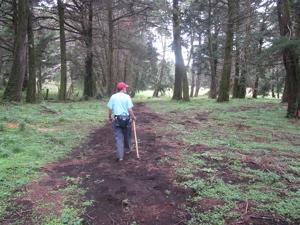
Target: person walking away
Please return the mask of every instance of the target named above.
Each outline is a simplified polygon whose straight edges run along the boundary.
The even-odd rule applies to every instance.
[[[136,117],[134,115],[133,109],[133,104],[131,99],[127,92],[126,88],[130,86],[124,83],[125,82],[121,82],[117,84],[118,92],[111,96],[107,105],[108,109],[109,117],[108,122],[113,124],[114,135],[116,142],[116,153],[118,161],[123,161],[124,155],[124,150],[127,155],[131,152],[131,148],[132,144],[131,139],[132,128],[130,118],[136,121]],[[114,115],[112,119],[112,114]]]

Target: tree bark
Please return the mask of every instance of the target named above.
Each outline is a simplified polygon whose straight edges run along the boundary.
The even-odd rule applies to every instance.
[[[260,77],[258,73],[255,78],[255,80],[254,85],[252,98],[257,98],[258,94],[259,79]]]
[[[114,32],[113,20],[112,3],[110,0],[106,0],[108,13],[108,48],[107,71],[107,75],[108,77],[107,82],[108,80],[107,88],[107,92],[108,96],[113,95],[111,94],[115,93],[116,88],[115,87],[115,77],[113,67],[114,50],[113,46]]]
[[[67,76],[66,57],[66,43],[65,36],[64,17],[64,7],[65,7],[62,2],[62,0],[57,0],[59,17],[59,21],[60,39],[60,45],[61,65],[61,79],[59,93],[59,99],[60,101],[64,101],[66,100],[67,84]]]
[[[43,97],[42,92],[42,66],[41,61],[38,66],[38,86],[37,84],[38,92],[38,98],[40,101]]]
[[[209,53],[210,63],[211,75],[211,79],[209,95],[210,98],[215,99],[217,98],[217,89],[216,85],[217,71],[218,58],[217,58],[216,54],[218,46],[216,40],[218,36],[218,31],[215,27],[215,31],[213,35],[212,32],[212,17],[214,17],[215,16],[212,9],[212,4],[211,0],[209,0],[208,27],[207,35],[208,37]],[[199,45],[201,44],[199,39]]]
[[[18,15],[17,32],[14,46],[13,59],[12,66],[8,82],[3,95],[3,100],[10,101],[22,101],[22,88],[25,74],[26,70],[26,39],[28,20],[28,0],[24,0],[22,1],[18,1]]]
[[[173,0],[173,45],[175,57],[175,79],[174,90],[172,99],[175,100],[179,100],[183,99],[185,101],[190,101],[189,94],[188,82],[186,68],[184,64],[181,47],[180,26],[180,20],[179,15],[180,13],[178,5],[178,0]]]
[[[232,98],[238,98],[239,89],[240,71],[240,43],[239,36],[241,24],[241,19],[239,18],[238,20],[235,25],[236,38],[235,43],[235,73],[233,81],[232,92]],[[236,10],[238,13],[238,14],[240,18],[240,2],[238,1],[235,2],[236,6]]]
[[[195,95],[193,96],[198,97],[201,84],[201,73],[202,72],[198,71],[196,76],[196,80]]]
[[[297,69],[298,90],[296,102],[295,118],[300,118],[300,70],[299,53],[296,59],[297,65],[296,63]],[[294,10],[298,13],[296,13],[296,20],[295,33],[295,37],[298,41],[299,44],[300,38],[300,20],[299,5],[297,6],[299,7]]]
[[[254,85],[252,98],[257,98],[258,93],[259,81],[261,75],[265,73],[265,67],[263,65],[259,65],[258,68],[257,73],[255,77],[255,80]],[[264,37],[261,37],[259,40],[258,56],[262,54],[262,50],[264,42]],[[261,25],[260,32],[263,33],[266,29],[266,27],[264,23],[262,24]]]
[[[254,83],[253,92],[252,98],[257,98],[258,94],[259,80],[259,79],[261,75],[262,74],[264,73],[264,69],[263,66],[258,66],[257,74],[256,74]],[[261,54],[263,42],[262,38],[260,39],[259,54]]]
[[[153,93],[153,96],[151,97],[156,97],[157,99],[158,95],[158,94],[161,89],[161,82],[163,77],[166,61],[165,63],[165,59],[162,59],[160,67],[160,71],[157,83],[156,84],[155,89]]]
[[[299,59],[295,56],[290,48],[286,47],[282,51],[284,65],[286,70],[286,86],[285,84],[287,98],[288,102],[287,115],[288,118],[293,117],[299,117],[298,113],[300,109],[300,103],[299,105],[300,97],[300,78]],[[286,42],[290,42],[290,38],[293,38],[293,28],[290,15],[290,7],[289,0],[278,0],[277,4],[278,16],[279,25],[280,31],[280,35],[286,39]]]
[[[234,34],[233,28],[234,26],[234,10],[235,0],[228,0],[228,21],[226,35],[227,36],[226,41],[225,51],[223,68],[222,71],[221,80],[218,99],[217,100],[218,102],[222,102],[229,101],[230,80],[231,71],[232,59],[233,38]]]
[[[98,84],[100,91],[100,96],[103,97],[104,97],[105,93],[105,91],[103,87],[102,83],[97,74],[96,70],[93,68],[93,75],[95,79]]]
[[[32,20],[33,16],[32,7],[32,0],[29,0],[28,17],[28,68],[29,66],[28,73],[28,77],[29,77],[28,81],[28,85],[26,98],[26,102],[31,103],[36,103],[36,71],[35,60],[34,41],[33,24]]]
[[[239,89],[239,85],[237,84],[239,84],[240,74],[240,49],[238,41],[236,39],[236,44],[235,48],[236,46],[235,63],[235,72],[233,84],[232,91],[232,98],[238,98]]]
[[[191,84],[190,97],[193,97],[194,96],[195,82],[195,70],[194,66],[192,66],[191,71],[192,79],[191,80]]]
[[[134,81],[132,86],[131,87],[130,95],[132,99],[136,94],[136,90],[137,91],[138,84],[140,73],[140,66],[139,66],[134,73],[135,73]]]
[[[157,82],[155,86],[155,90],[154,90],[152,98],[153,97],[158,97],[158,94],[161,89],[161,83],[163,76],[166,62],[165,61],[166,45],[166,37],[165,35],[164,40],[162,40],[163,44],[162,42],[163,51],[163,55],[162,60],[160,66],[160,71],[159,76]]]
[[[92,25],[93,17],[93,0],[89,0],[85,2],[85,9],[84,7],[85,12],[82,13],[87,13],[88,17],[87,21],[82,21],[86,25],[83,27],[83,31],[86,48],[86,57],[85,66],[86,72],[84,82],[84,96],[91,97],[95,96],[95,83],[93,77],[93,50],[92,52],[93,44],[93,33],[92,35],[93,29],[93,23]]]
[[[250,0],[248,0],[247,3],[247,7],[246,22],[245,41],[244,47],[244,51],[242,65],[243,63],[242,69],[243,67],[241,74],[238,86],[239,86],[238,91],[238,98],[244,99],[246,95],[246,86],[248,71],[248,56],[250,52],[250,34],[251,16],[251,4]]]

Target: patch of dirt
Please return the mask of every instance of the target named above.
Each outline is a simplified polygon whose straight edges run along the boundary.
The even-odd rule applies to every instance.
[[[19,124],[14,124],[10,123],[5,127],[10,129],[13,128],[18,127],[21,125]]]

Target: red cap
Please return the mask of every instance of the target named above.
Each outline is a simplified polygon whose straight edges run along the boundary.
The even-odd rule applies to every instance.
[[[125,82],[121,82],[117,84],[117,88],[120,89],[125,88],[123,87],[128,87],[130,86],[124,83]]]

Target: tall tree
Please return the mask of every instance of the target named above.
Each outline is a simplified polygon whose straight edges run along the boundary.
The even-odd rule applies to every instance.
[[[195,69],[195,65],[193,64],[190,71],[191,71],[191,84],[190,97],[193,97],[194,96],[195,82],[195,78],[196,74]]]
[[[234,24],[235,0],[228,0],[228,18],[226,36],[226,42],[224,58],[224,62],[221,77],[221,81],[219,91],[219,95],[217,99],[218,103],[219,102],[229,101],[230,79],[231,72],[232,58],[233,40],[234,32],[233,27],[234,29]]]
[[[13,59],[12,66],[8,82],[3,95],[3,100],[10,101],[22,101],[22,88],[25,74],[26,70],[26,39],[28,20],[28,0],[24,0],[22,1],[18,1],[18,15],[17,30],[15,39],[14,44]]]
[[[245,26],[245,34],[243,50],[241,64],[242,62],[242,69],[238,85],[238,90],[237,97],[242,99],[245,98],[246,94],[246,90],[247,84],[246,84],[249,71],[248,67],[250,50],[250,32],[251,26],[250,28],[251,22],[251,1],[249,0],[247,0],[247,6],[246,13],[243,15],[246,17]]]
[[[254,82],[253,93],[252,98],[257,98],[258,94],[259,81],[261,74],[264,74],[265,69],[263,65],[260,62],[260,65],[258,65],[257,72],[255,76]],[[258,39],[258,51],[257,53],[258,55],[262,55],[262,50],[264,42],[264,38],[262,34]],[[263,21],[263,23],[260,26],[260,32],[263,34],[266,28],[266,26]]]
[[[182,54],[181,37],[180,20],[180,12],[178,2],[178,0],[173,0],[173,46],[175,57],[175,79],[174,90],[172,99],[177,100],[181,100],[182,98],[185,102],[190,100],[189,95],[189,91],[187,75],[186,68],[184,64],[184,62]]]
[[[208,13],[208,24],[207,33],[209,52],[210,63],[211,75],[211,81],[210,88],[209,97],[213,99],[216,99],[217,95],[217,71],[218,59],[217,55],[218,43],[217,38],[219,34],[219,29],[217,24],[215,23],[213,26],[213,19],[219,18],[218,12],[215,11],[217,10],[213,8],[213,4],[217,5],[216,4],[215,1],[209,0]]]
[[[299,59],[293,49],[300,43],[293,40],[295,37],[295,31],[292,24],[290,13],[291,8],[290,7],[290,0],[278,0],[277,2],[278,18],[280,31],[280,35],[282,36],[285,43],[285,47],[282,51],[283,60],[286,71],[286,92],[288,100],[287,117],[292,117],[299,116],[300,104],[299,94],[300,90],[300,76],[299,63]]]
[[[31,103],[35,103],[36,101],[36,77],[35,70],[36,72],[35,59],[34,41],[33,24],[33,9],[32,0],[29,0],[28,9],[28,36],[27,34],[28,40],[28,85],[27,89],[26,102]]]
[[[67,73],[66,54],[66,45],[65,30],[64,11],[65,6],[64,5],[61,0],[57,0],[58,9],[59,17],[59,22],[60,40],[60,44],[61,64],[61,79],[59,93],[59,99],[60,101],[64,101],[66,100],[67,84]]]
[[[113,68],[114,48],[113,42],[114,36],[114,29],[113,12],[112,3],[110,0],[106,0],[107,8],[107,13],[108,33],[108,50],[107,55],[108,53],[107,62],[107,70],[108,80],[107,89],[107,93],[109,96],[115,92],[115,85],[116,81],[115,80],[115,76]]]
[[[160,65],[160,70],[157,82],[155,86],[155,89],[153,93],[153,97],[158,97],[158,94],[161,89],[161,84],[164,72],[166,65],[165,54],[166,56],[166,44],[167,40],[166,39],[166,35],[163,37],[161,36],[162,47],[163,51],[162,59]]]
[[[195,88],[195,92],[194,97],[198,97],[200,89],[201,83],[201,74],[203,70],[202,71],[203,66],[202,63],[204,61],[202,55],[202,50],[201,52],[200,47],[198,47],[197,53],[196,53],[194,58],[194,62],[193,62],[196,75]],[[199,46],[201,46],[201,34],[200,32],[198,39]]]
[[[88,0],[83,2],[84,12],[85,10],[87,16],[83,18],[83,31],[86,48],[86,58],[85,62],[86,72],[84,82],[84,95],[89,97],[93,97],[95,93],[95,88],[93,76],[93,50],[92,52],[93,44],[93,0]]]
[[[240,40],[241,18],[240,5],[240,1],[236,1],[235,4],[236,4],[236,8],[237,14],[239,18],[236,22],[235,25],[235,34],[236,32],[235,38],[236,36],[235,43],[235,72],[233,81],[232,92],[232,98],[238,98],[239,94],[239,89],[240,71],[240,59],[241,51],[240,44]]]
[[[83,95],[87,97],[94,97],[96,90],[95,79],[93,69],[93,59],[94,55],[93,50],[93,26],[94,10],[94,6],[100,6],[103,2],[97,2],[93,0],[71,0],[65,2],[64,7],[65,5],[64,19],[65,17],[65,30],[68,31],[67,41],[71,47],[72,46],[72,42],[77,41],[78,48],[81,48],[79,51],[80,58],[83,62],[82,68],[86,69],[83,73]],[[72,67],[78,67],[75,62],[79,59],[71,59],[72,54],[68,54],[70,55],[70,61],[75,65]],[[72,76],[70,73],[70,79]],[[72,86],[72,82],[70,86]]]
[[[298,90],[296,102],[296,107],[295,118],[300,118],[300,82],[300,67],[299,63],[300,53],[300,44],[296,45],[298,46],[296,52],[298,53],[297,57],[298,67],[297,71],[298,73],[297,77],[298,83]],[[296,17],[296,24],[295,35],[296,41],[297,39],[299,44],[300,40],[300,4],[299,2],[295,2],[295,7],[293,7],[295,10],[296,14],[295,19]]]

